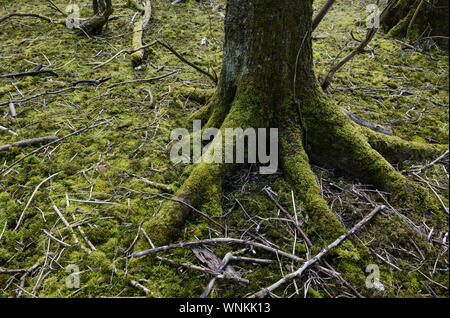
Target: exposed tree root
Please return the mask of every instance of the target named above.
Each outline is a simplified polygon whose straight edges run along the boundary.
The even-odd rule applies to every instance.
[[[367,137],[369,144],[391,163],[397,163],[406,160],[416,160],[418,161],[432,158],[444,152],[448,147],[448,145],[427,144],[416,142],[409,142],[395,136],[389,136],[378,133],[366,128],[362,128],[363,134]]]
[[[199,163],[194,168],[189,177],[175,195],[175,199],[185,202],[190,205],[206,211],[215,211],[219,216],[221,213],[220,200],[222,191],[221,184],[225,166],[216,164]],[[143,227],[156,245],[162,245],[167,243],[177,237],[181,229],[192,212],[188,205],[173,201],[168,201],[163,204],[160,212],[149,222],[144,223]]]
[[[379,140],[393,140],[403,147],[399,147],[397,153],[407,153],[409,149],[413,149],[412,154],[419,156],[419,150],[433,149],[433,146],[426,145],[423,147],[419,144],[402,141],[398,138],[379,134],[365,129],[366,134],[371,134],[378,138],[371,138],[373,144],[380,148],[380,152],[376,151],[370,144],[368,139],[361,131],[360,127],[356,125],[318,90],[309,92],[304,98],[305,102],[303,113],[309,136],[308,141],[309,148],[308,152],[313,159],[326,166],[337,169],[376,187],[392,193],[395,200],[400,203],[410,205],[413,210],[430,211],[428,210],[438,211],[436,202],[426,189],[409,180],[393,168],[380,153],[386,152],[386,156],[390,157],[388,148],[382,151],[382,144]],[[443,145],[437,148],[443,149]],[[377,145],[374,140],[379,141]]]
[[[305,213],[309,215],[312,226],[317,233],[327,242],[337,237],[345,231],[344,226],[340,223],[323,198],[315,176],[310,167],[309,159],[303,148],[301,140],[302,140],[300,129],[290,125],[290,128],[282,130],[280,138],[280,146],[282,165],[285,175],[288,181],[294,189],[297,197],[300,201],[304,203]],[[317,240],[319,238],[309,237],[313,240]]]
[[[390,160],[410,158],[422,159],[440,150],[445,146],[432,146],[405,142],[399,138],[380,134],[367,129],[362,129],[351,120],[317,88],[303,97],[302,111],[307,131],[308,156],[303,147],[302,140],[306,140],[294,116],[286,116],[280,133],[281,164],[286,177],[295,190],[297,198],[302,202],[306,213],[311,217],[309,233],[317,233],[317,237],[312,236],[311,239],[323,246],[345,232],[345,228],[331,211],[321,194],[318,184],[310,167],[308,155],[313,160],[323,165],[337,169],[385,191],[392,193],[394,201],[408,205],[415,210],[423,212],[440,210],[435,200],[426,189],[410,181],[391,166],[381,154],[385,154]],[[230,172],[235,165],[231,164],[209,163],[202,162],[195,165],[188,178],[177,192],[175,198],[208,213],[221,214],[220,202],[222,178]],[[238,89],[233,103],[221,126],[222,137],[225,128],[268,127],[270,114],[262,113],[262,99],[258,95],[258,90],[242,84]],[[189,206],[172,201],[164,203],[159,213],[151,220],[144,224],[144,228],[157,245],[166,244],[177,236],[191,213]],[[222,113],[228,108],[223,103],[221,107],[214,107],[211,113],[209,125],[218,124]],[[212,100],[213,106],[218,106],[216,96]],[[215,138],[213,143],[222,142],[222,138]]]
[[[305,41],[311,29],[310,23],[300,31],[297,25],[297,17],[303,14],[309,17],[312,13],[311,3],[292,1],[288,7],[284,2],[270,1],[272,6],[284,14],[275,15],[278,24],[273,29],[260,19],[245,20],[245,8],[253,10],[255,18],[268,12],[259,1],[247,1],[229,0],[227,16],[231,18],[225,22],[225,36],[224,61],[218,87],[209,104],[190,117],[207,121],[206,127],[220,127],[221,136],[217,135],[211,143],[211,149],[220,150],[225,153],[223,138],[226,128],[258,128],[279,127],[279,144],[281,153],[280,160],[286,178],[295,190],[297,198],[310,218],[307,230],[308,236],[316,247],[322,247],[346,232],[345,228],[334,215],[321,195],[321,191],[308,162],[313,161],[323,166],[330,167],[393,194],[393,201],[412,208],[415,213],[441,212],[439,204],[427,190],[409,180],[394,168],[383,156],[390,160],[424,158],[427,149],[442,149],[441,146],[424,146],[414,143],[407,143],[396,137],[385,136],[357,125],[328,98],[321,89],[312,69],[312,54],[311,41]],[[190,175],[174,197],[188,204],[173,201],[164,203],[159,213],[152,219],[144,224],[144,228],[156,245],[162,245],[176,238],[180,233],[191,212],[190,206],[210,214],[221,214],[222,180],[237,164],[199,162],[195,164]],[[290,35],[285,37],[279,37],[285,31]],[[283,15],[292,17],[291,24]],[[369,39],[375,34],[369,33]]]

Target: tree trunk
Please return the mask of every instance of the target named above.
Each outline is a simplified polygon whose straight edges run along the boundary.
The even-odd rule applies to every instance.
[[[409,202],[427,210],[432,209],[438,210],[425,189],[410,182],[393,168],[379,153],[389,154],[391,158],[400,153],[405,157],[422,158],[440,151],[443,147],[404,142],[398,138],[382,135],[356,125],[324,95],[313,71],[312,32],[312,0],[228,0],[225,24],[225,38],[223,64],[218,89],[209,104],[192,117],[208,121],[206,127],[219,127],[223,137],[226,128],[279,128],[280,160],[285,178],[290,182],[310,219],[313,227],[308,235],[320,245],[335,239],[345,231],[322,197],[320,189],[308,162],[312,160],[323,166],[332,167],[395,194],[399,201]],[[159,213],[150,221],[144,224],[146,231],[151,237],[155,244],[165,244],[178,236],[193,207],[206,213],[220,215],[221,211],[220,201],[222,180],[234,168],[234,164],[207,163],[203,162],[195,165],[189,177],[177,192],[174,198],[186,204],[174,201],[166,202]],[[217,136],[212,143],[224,142]]]
[[[436,41],[442,45],[448,47],[449,25],[449,4],[448,0],[401,0],[391,11],[384,21],[383,26],[384,30],[392,36],[402,37],[406,37],[410,39],[416,39],[420,36],[425,37],[433,36]]]

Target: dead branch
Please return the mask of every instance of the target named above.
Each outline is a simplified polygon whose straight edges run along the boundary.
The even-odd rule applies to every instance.
[[[11,130],[7,128],[0,125],[0,131],[5,131],[12,135],[18,135],[18,134]]]
[[[337,0],[328,0],[327,2],[322,8],[313,20],[312,27],[313,32],[321,22],[322,20],[336,1]]]
[[[79,84],[97,85],[97,86],[111,79],[111,77],[109,76],[107,77],[106,77],[94,80],[82,80],[76,81],[72,83],[72,86],[75,86]]]
[[[109,63],[120,55],[125,53],[128,54],[132,54],[137,51],[142,50],[146,48],[150,47],[158,43],[155,41],[153,42],[134,49],[132,50],[122,50],[117,53],[109,59],[104,62],[102,62],[97,65],[93,67],[94,70],[100,68]]]
[[[29,76],[33,76],[43,74],[49,74],[56,77],[60,76],[54,71],[52,70],[43,69],[39,69],[41,70],[37,70],[28,72],[23,72],[15,73],[0,75],[0,78],[11,78]]]
[[[360,43],[356,49],[355,49],[336,64],[334,65],[326,76],[321,83],[322,89],[325,90],[329,87],[336,72],[357,55],[363,52],[365,48],[372,40],[377,33],[379,29],[379,25],[377,25],[368,30],[365,40]],[[379,21],[380,25],[384,19],[392,8],[399,0],[392,0],[383,11],[380,16]]]
[[[59,174],[57,173],[55,173],[42,181],[37,185],[32,194],[25,207],[20,216],[15,228],[14,227],[14,231],[17,230],[21,223],[26,211],[28,208],[33,198],[42,184],[49,180],[55,176]]]
[[[233,256],[234,255],[230,252],[231,253],[227,253],[223,259],[217,270],[218,273],[222,273],[226,267],[227,267]],[[213,277],[210,281],[201,295],[200,298],[205,298],[208,296],[212,289],[215,283],[216,279],[216,277]]]
[[[417,172],[418,173],[422,172],[422,170],[424,170],[433,166],[437,163],[444,159],[445,158],[449,155],[449,151],[448,149],[445,153],[430,163],[422,167],[419,168]]]
[[[105,122],[100,122],[102,123],[95,124],[88,127],[83,128],[76,131],[51,142],[45,145],[40,147],[15,161],[7,167],[0,171],[0,175],[4,175],[7,172],[13,167],[28,157],[38,152],[46,147],[50,145],[64,140],[72,136],[77,134],[88,130],[99,126],[105,124]]]
[[[251,298],[261,298],[266,296],[273,291],[282,285],[296,278],[300,278],[303,272],[313,265],[320,261],[322,257],[328,253],[332,249],[340,244],[346,239],[357,231],[373,218],[379,212],[386,208],[385,206],[378,206],[357,224],[349,231],[342,235],[332,243],[326,247],[319,253],[317,255],[306,262],[296,271],[284,277],[275,283],[268,287],[251,296]]]
[[[165,191],[173,192],[173,189],[169,186],[165,184],[154,182],[147,179],[143,177],[139,176],[135,174],[130,174],[130,176],[134,177],[142,181],[146,184],[152,187],[155,187]]]
[[[36,138],[24,140],[9,144],[4,145],[0,145],[0,152],[2,151],[6,151],[11,148],[14,147],[24,147],[43,143],[47,143],[52,142],[58,139],[56,136],[48,136],[44,137]]]
[[[17,114],[14,103],[9,103],[9,109],[10,115],[12,119],[16,119]]]
[[[32,17],[36,18],[52,23],[58,24],[65,25],[65,21],[53,21],[51,18],[37,14],[32,13],[28,13],[12,12],[14,13],[9,13],[4,16],[0,18],[0,23],[12,17]]]
[[[269,191],[265,188],[264,187],[264,191],[269,198],[274,202],[278,209],[280,209],[285,215],[288,219],[292,221],[300,235],[301,235],[306,244],[309,248],[312,248],[312,244],[311,242],[304,232],[294,219],[289,212],[284,209],[273,197]]]
[[[163,42],[159,40],[157,40],[157,44],[158,43],[167,49],[171,52],[179,59],[183,62],[192,67],[209,78],[216,84],[218,83],[218,78],[213,69],[214,74],[212,74],[208,72],[203,70],[199,67],[194,64],[183,57],[173,48],[170,45]]]
[[[132,84],[137,83],[147,82],[151,82],[168,77],[177,73],[178,73],[178,71],[174,71],[160,76],[146,79],[139,79],[121,82],[113,84],[107,87],[108,89],[116,87],[120,85]]]
[[[362,118],[355,114],[341,107],[340,109],[346,114],[347,114],[350,119],[359,125],[362,126],[366,127],[376,132],[382,133],[391,136],[393,136],[393,132],[391,128],[383,126],[379,124],[374,123]]]
[[[42,231],[49,237],[62,245],[67,247],[71,247],[71,245],[66,243],[63,241],[59,239],[54,236],[49,232],[45,230]]]
[[[143,292],[144,290],[144,293],[148,295],[152,294],[152,292],[147,288],[141,284],[136,281],[132,280],[129,281],[131,285],[142,290]]]
[[[304,260],[296,256],[268,246],[263,244],[241,239],[229,238],[215,238],[213,239],[209,239],[201,240],[190,242],[184,242],[168,245],[150,249],[135,253],[129,256],[131,258],[137,258],[145,256],[150,254],[154,254],[168,250],[180,248],[205,244],[223,243],[230,243],[248,245],[256,247],[279,255],[293,260],[297,262]]]

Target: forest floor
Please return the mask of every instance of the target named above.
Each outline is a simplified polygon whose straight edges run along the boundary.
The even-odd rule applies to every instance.
[[[142,268],[132,268],[127,258],[142,222],[151,219],[159,210],[166,197],[170,197],[189,175],[189,166],[171,164],[170,155],[170,132],[176,127],[193,128],[186,118],[206,103],[214,91],[214,83],[158,44],[147,49],[143,63],[135,68],[127,54],[121,54],[102,67],[98,66],[123,50],[130,50],[136,10],[128,6],[126,0],[113,1],[116,18],[100,36],[88,37],[66,27],[31,17],[13,17],[0,23],[0,75],[33,70],[39,64],[58,73],[57,77],[50,74],[0,79],[0,124],[17,134],[0,130],[0,146],[21,140],[47,136],[68,137],[30,154],[41,146],[13,147],[0,153],[0,297],[199,297],[211,278],[210,274],[194,269],[190,265],[207,267],[198,251],[219,259],[241,247],[233,245],[210,245],[193,251],[188,248],[167,251],[147,260]],[[355,297],[350,285],[365,297],[448,297],[449,276],[448,251],[448,211],[429,220],[401,206],[390,206],[388,194],[354,180],[343,178],[329,170],[313,166],[323,194],[340,221],[349,229],[380,203],[389,207],[348,241],[365,247],[371,258],[361,257],[357,249],[346,243],[330,252],[326,259],[348,284],[319,268],[313,268],[302,278],[277,290],[276,295],[286,297]],[[330,95],[336,103],[366,119],[392,128],[396,136],[419,142],[448,144],[449,79],[448,53],[432,47],[422,54],[381,33],[370,43],[368,52],[357,57],[337,73],[330,89]],[[214,215],[216,221],[241,231],[228,233],[230,237],[258,240],[305,258],[305,244],[296,237],[295,226],[288,222],[264,190],[268,190],[287,211],[296,213],[300,224],[308,234],[314,229],[291,193],[291,187],[282,179],[282,172],[271,176],[260,176],[255,166],[243,166],[241,171],[228,177],[224,185],[223,215]],[[169,43],[186,58],[202,68],[220,74],[225,0],[197,2],[192,0],[173,6],[169,0],[152,0],[152,18],[144,36],[144,45],[158,39]],[[338,1],[314,34],[325,38],[314,40],[316,74],[325,74],[335,60],[358,45],[349,35],[350,29],[359,40],[365,36],[366,1]],[[217,280],[210,297],[241,297],[255,293],[301,265],[293,261],[256,249],[245,252],[246,256],[276,260],[271,264],[233,263],[234,275],[249,281],[245,285],[229,279]],[[422,184],[442,200],[443,210],[449,205],[448,190],[448,157],[423,170],[424,162],[403,162],[396,167],[414,181]],[[12,12],[38,13],[59,21],[65,18],[41,0],[18,1],[0,0],[0,17]],[[178,240],[187,241],[226,236],[218,227],[200,218],[192,218]],[[366,267],[372,263],[378,266],[382,288],[366,288]],[[82,18],[91,16],[91,1],[77,0]],[[176,72],[161,79],[128,83],[122,82],[157,77]],[[70,1],[52,0],[63,11]],[[9,108],[11,101],[17,111],[14,119]],[[76,82],[82,80],[101,80],[96,83]],[[317,9],[325,1],[317,1]]]

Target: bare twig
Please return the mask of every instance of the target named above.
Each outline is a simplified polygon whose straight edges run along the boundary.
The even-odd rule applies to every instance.
[[[319,253],[317,255],[306,262],[296,271],[284,277],[275,283],[268,287],[251,296],[251,298],[260,297],[264,297],[282,285],[294,279],[301,277],[302,273],[310,267],[320,261],[322,257],[328,253],[331,249],[339,245],[346,239],[357,231],[369,221],[378,213],[386,207],[384,206],[379,206],[371,212],[362,220],[357,224],[349,231],[342,235],[332,243],[326,247]]]
[[[212,74],[206,71],[202,70],[202,69],[186,59],[182,56],[173,48],[170,45],[159,40],[157,40],[157,43],[161,45],[167,49],[171,52],[183,62],[187,64],[195,69],[209,78],[216,84],[218,83],[218,79],[216,73]]]
[[[129,256],[131,258],[137,258],[145,256],[151,254],[155,254],[164,251],[191,246],[206,244],[223,243],[230,243],[248,245],[256,247],[279,255],[293,260],[297,262],[304,260],[296,256],[274,248],[268,246],[263,244],[241,239],[229,238],[215,238],[213,239],[208,239],[190,242],[183,242],[150,249],[135,253]]]
[[[318,14],[317,14],[313,20],[312,27],[313,32],[321,22],[322,20],[336,1],[337,0],[328,0],[326,4],[322,7]]]
[[[336,72],[348,62],[354,58],[355,56],[364,51],[365,47],[369,44],[379,30],[379,25],[377,25],[368,30],[365,40],[362,41],[357,48],[350,53],[339,62],[333,66],[321,83],[323,90],[325,90],[329,87]],[[379,21],[380,25],[384,19],[387,15],[391,9],[399,0],[392,0],[383,11],[380,16]]]
[[[32,194],[25,207],[20,216],[15,228],[14,227],[14,231],[18,229],[21,224],[22,221],[26,211],[28,208],[33,198],[41,186],[41,185],[55,176],[59,174],[57,173],[55,173],[42,181],[37,185]]]
[[[4,145],[0,145],[0,152],[5,151],[13,147],[23,147],[36,144],[47,143],[54,141],[58,139],[58,137],[54,136],[45,136],[47,137],[42,137],[24,140],[17,142],[9,144]]]

